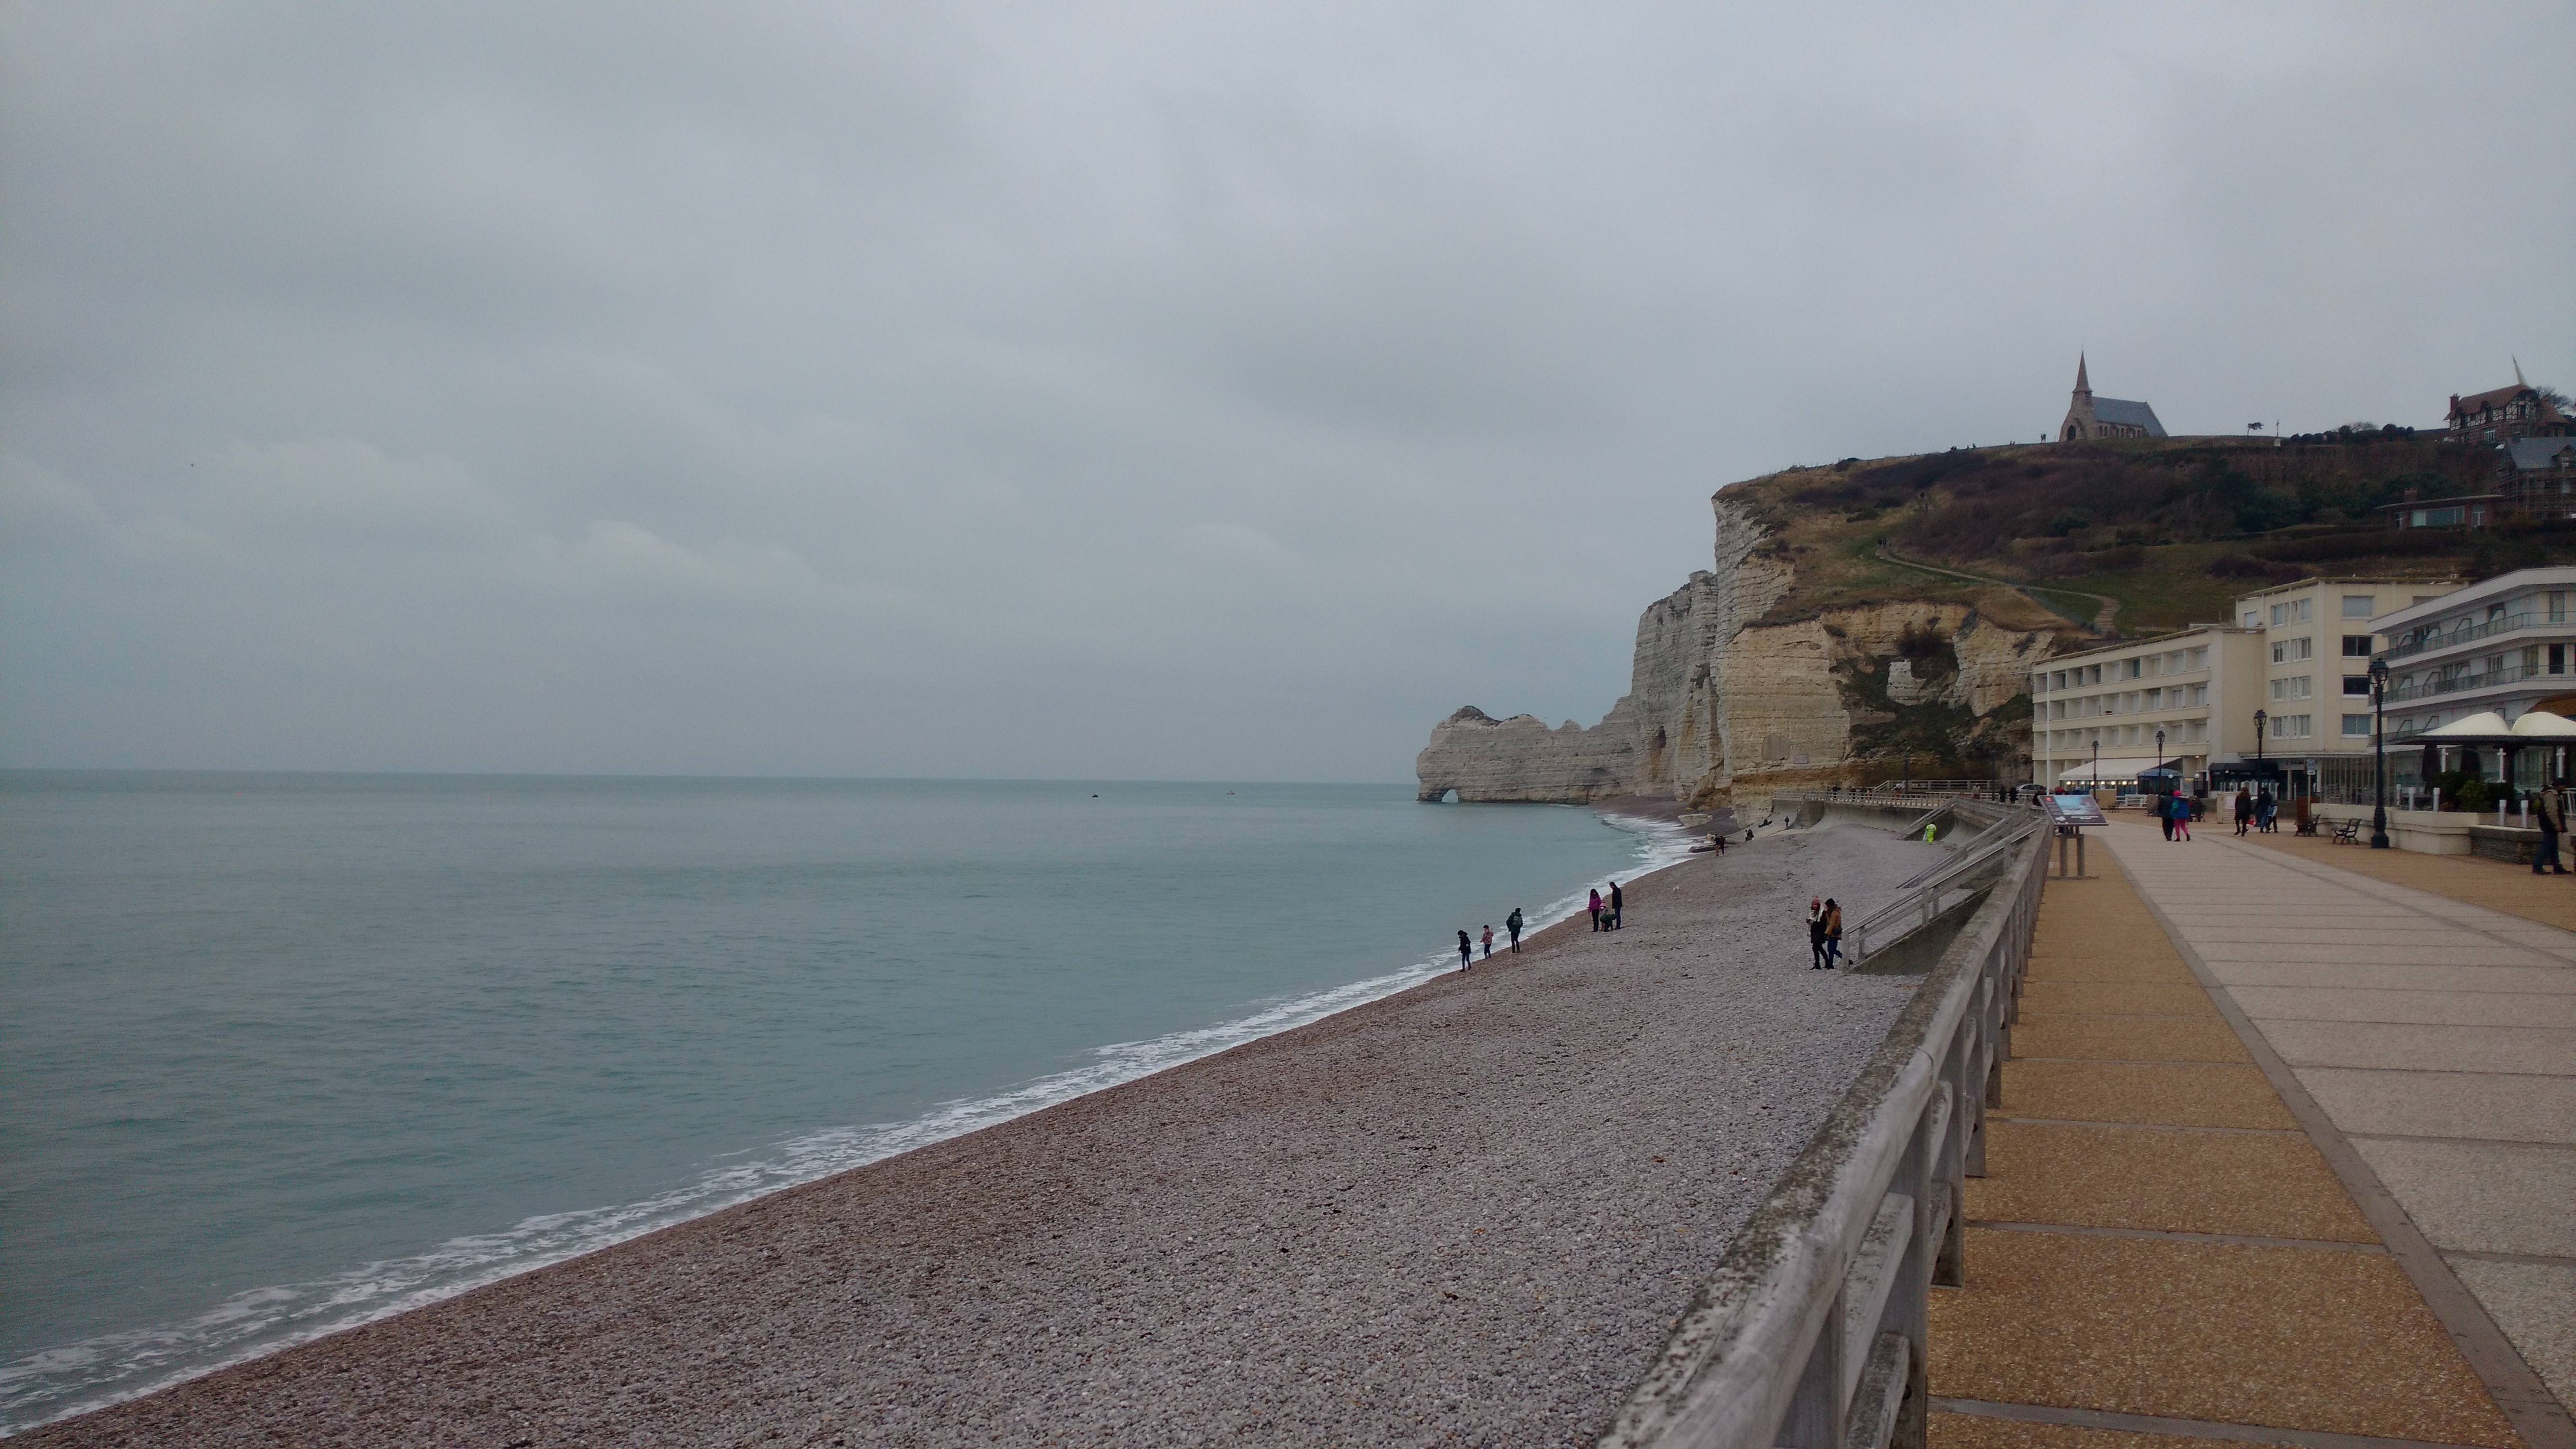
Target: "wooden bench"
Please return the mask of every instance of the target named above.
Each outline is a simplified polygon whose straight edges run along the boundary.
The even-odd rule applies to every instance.
[[[2357,843],[2359,833],[2364,823],[2359,817],[2335,824],[2331,836],[2332,843],[2340,844]]]

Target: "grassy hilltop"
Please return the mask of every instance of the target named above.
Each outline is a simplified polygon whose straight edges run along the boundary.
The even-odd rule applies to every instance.
[[[2576,527],[2396,531],[2374,509],[2416,489],[2425,500],[2492,489],[2495,449],[2388,431],[2293,440],[2201,438],[2003,446],[1789,470],[1725,488],[1725,499],[1754,513],[1775,535],[1766,548],[1795,564],[1797,586],[1772,609],[1771,621],[1807,617],[1824,608],[1900,599],[1955,600],[2013,628],[2057,627],[2080,639],[2101,625],[2131,637],[2228,619],[2230,600],[2244,592],[2313,575],[2472,579],[2535,563],[2576,561]]]

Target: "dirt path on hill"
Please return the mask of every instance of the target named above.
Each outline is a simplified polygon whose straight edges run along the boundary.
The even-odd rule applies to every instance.
[[[2105,637],[2117,637],[2116,615],[2120,607],[2119,601],[2111,597],[2078,590],[2032,585],[1921,562],[1898,555],[1882,540],[1877,547],[1877,555],[1881,561],[1908,568],[2009,589],[2027,598],[2044,609],[2065,617],[2064,612],[2038,596],[2044,592],[2093,599],[2101,606],[2091,623],[2084,626]]]

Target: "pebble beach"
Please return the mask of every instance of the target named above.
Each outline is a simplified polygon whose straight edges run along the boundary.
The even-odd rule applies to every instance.
[[[1825,826],[1701,856],[1629,885],[1626,930],[1594,934],[1579,917],[1473,969],[1205,1059],[22,1435],[27,1445],[1190,1444],[1204,1442],[1579,1445],[1596,1437],[1739,1229],[1812,1135],[1904,1005],[1910,981],[1806,970],[1805,900],[1834,894],[1854,924],[1925,862],[1924,847],[1855,826]]]

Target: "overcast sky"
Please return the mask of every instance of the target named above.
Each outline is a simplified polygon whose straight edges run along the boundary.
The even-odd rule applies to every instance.
[[[1709,561],[1708,494],[1781,465],[2037,437],[2060,418],[2079,347],[2102,394],[2150,400],[2175,432],[2437,421],[2449,392],[2576,377],[2576,6],[1927,7],[1281,4],[277,5],[10,0],[0,36],[0,762],[17,766],[1402,780],[1431,723],[1460,704],[1595,720],[1625,687],[1636,613]]]

